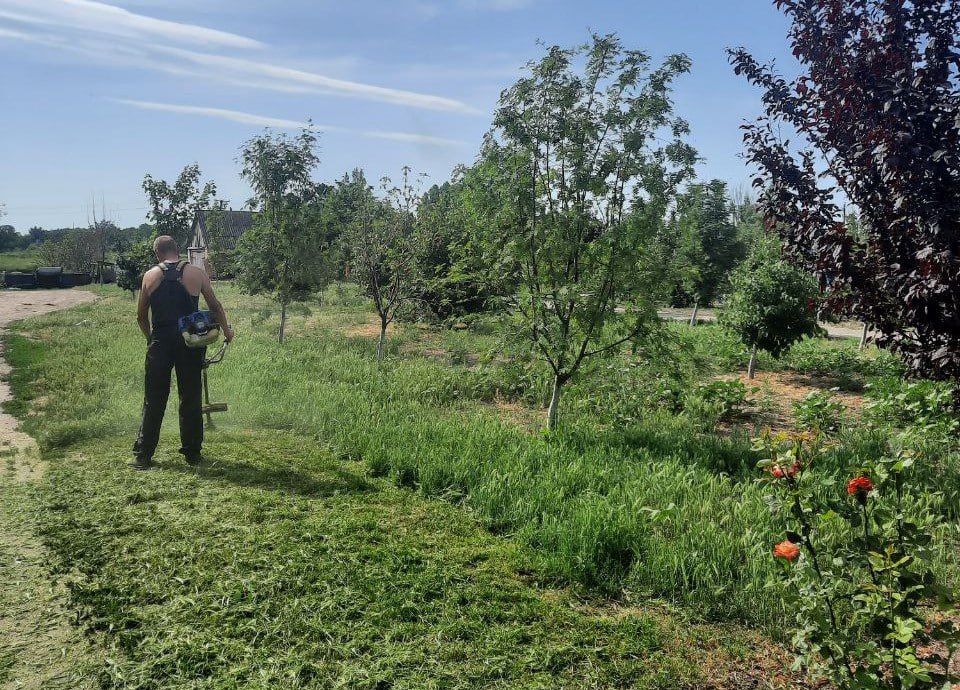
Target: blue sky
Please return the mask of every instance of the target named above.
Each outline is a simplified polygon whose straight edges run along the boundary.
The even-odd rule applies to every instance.
[[[93,202],[120,226],[143,223],[147,209],[140,184],[145,172],[168,180],[194,160],[236,209],[250,196],[238,176],[237,153],[241,143],[270,125],[290,129],[309,118],[323,128],[318,179],[331,180],[360,165],[371,179],[398,173],[405,164],[441,183],[456,164],[473,161],[500,93],[517,78],[524,63],[542,52],[536,41],[567,46],[585,41],[589,31],[617,32],[628,47],[644,49],[657,58],[683,51],[693,58],[693,71],[676,84],[677,111],[692,124],[691,140],[705,160],[698,173],[704,178],[721,177],[737,187],[748,182],[738,125],[760,113],[759,94],[731,71],[723,49],[739,44],[791,71],[785,20],[764,0],[272,0],[0,0],[0,161],[0,200],[8,212],[2,221],[18,228],[85,225]]]

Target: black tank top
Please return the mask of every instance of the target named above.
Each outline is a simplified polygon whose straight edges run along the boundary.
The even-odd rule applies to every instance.
[[[199,296],[192,296],[182,282],[183,271],[188,261],[173,262],[164,262],[158,264],[163,272],[163,280],[151,295],[150,301],[153,329],[165,329],[176,328],[179,318],[194,313],[199,309]]]

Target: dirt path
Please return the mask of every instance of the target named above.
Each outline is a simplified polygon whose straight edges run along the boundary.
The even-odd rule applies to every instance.
[[[81,677],[86,660],[90,657],[90,645],[70,623],[63,585],[51,582],[46,569],[47,555],[35,532],[27,491],[42,476],[43,466],[32,438],[18,430],[18,420],[0,410],[0,526],[0,625],[0,690],[46,690],[90,687]],[[2,341],[5,326],[16,320],[93,301],[96,297],[93,293],[76,290],[38,290],[34,291],[0,291],[0,379],[6,379],[11,369],[3,358]],[[10,399],[10,389],[5,380],[0,380],[0,402]]]
[[[826,323],[819,324],[827,331],[830,338],[837,339],[861,339],[863,324],[852,321],[847,321],[836,324]],[[666,308],[657,311],[662,320],[680,321],[689,321],[692,315],[692,308]],[[716,320],[716,314],[714,309],[702,308],[698,310],[698,321],[711,322]]]

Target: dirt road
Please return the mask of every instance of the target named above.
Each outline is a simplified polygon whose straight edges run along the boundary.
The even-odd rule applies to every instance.
[[[830,338],[837,339],[861,339],[863,324],[850,321],[837,324],[825,323],[820,324],[827,332]],[[689,321],[692,315],[692,308],[669,308],[659,310],[658,314],[661,319],[676,321]],[[701,308],[698,312],[698,321],[711,322],[716,320],[715,309]]]
[[[3,357],[3,337],[5,327],[13,321],[62,309],[93,301],[96,297],[93,293],[79,290],[33,290],[29,291],[11,290],[2,290],[0,294],[0,405],[10,399],[10,390],[5,380],[9,373],[9,367]],[[17,430],[17,420],[0,409],[0,445],[22,447],[30,445],[31,439]]]
[[[47,572],[49,555],[36,534],[32,504],[27,494],[30,485],[42,476],[43,464],[33,439],[19,430],[16,418],[0,411],[0,526],[0,625],[0,690],[52,690],[56,688],[82,689],[91,686],[84,678],[90,645],[70,622],[71,616],[66,605],[64,585],[50,581]],[[0,379],[6,379],[10,369],[3,357],[2,339],[5,327],[13,321],[93,301],[96,295],[82,290],[57,290],[13,291],[0,291]],[[0,401],[8,400],[11,392],[6,382],[0,380]]]

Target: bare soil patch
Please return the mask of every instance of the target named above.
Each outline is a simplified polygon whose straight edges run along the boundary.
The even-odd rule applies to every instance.
[[[0,690],[20,690],[93,687],[83,677],[84,662],[90,656],[89,647],[71,621],[66,604],[65,587],[49,579],[46,568],[50,558],[34,531],[31,518],[22,494],[27,486],[42,477],[44,466],[33,439],[19,430],[17,419],[0,411],[0,524],[4,527],[0,531]],[[6,379],[11,369],[2,357],[4,327],[13,321],[93,301],[97,297],[89,292],[76,290],[0,291],[0,379]],[[0,403],[10,399],[10,388],[4,380],[0,380]]]
[[[835,382],[828,378],[815,377],[789,372],[757,372],[752,382],[745,373],[718,377],[724,380],[739,380],[747,387],[750,404],[746,412],[748,419],[758,426],[768,427],[773,431],[793,429],[795,419],[794,404],[805,399],[811,392],[830,391],[836,399],[845,406],[848,415],[858,415],[864,401],[864,395],[844,391],[834,390]]]

